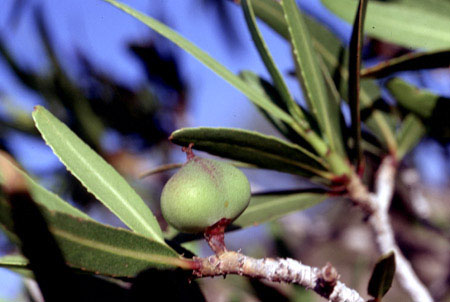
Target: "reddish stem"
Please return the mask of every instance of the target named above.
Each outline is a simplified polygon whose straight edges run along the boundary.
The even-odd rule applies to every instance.
[[[182,147],[182,151],[186,153],[187,159],[189,161],[195,158],[195,156],[192,150],[192,148],[194,145],[194,143],[191,143],[187,146],[189,147]]]
[[[207,228],[205,232],[204,233],[205,238],[208,243],[208,244],[213,251],[216,255],[219,255],[227,251],[226,246],[224,240],[224,235],[226,227],[231,223],[230,219],[223,218],[213,225]]]

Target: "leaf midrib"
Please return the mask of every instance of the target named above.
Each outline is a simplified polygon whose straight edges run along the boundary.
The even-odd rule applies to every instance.
[[[47,123],[54,131],[61,140],[76,156],[93,175],[100,180],[102,184],[109,188],[110,191],[121,201],[122,205],[126,207],[138,220],[143,227],[150,233],[154,239],[160,241],[163,239],[155,232],[154,232],[153,228],[146,223],[144,219],[135,208],[128,204],[126,200],[121,196],[117,190],[109,185],[109,184],[96,170],[92,168],[86,160],[79,153],[73,145],[68,141],[64,137],[57,127],[55,127],[48,117],[44,114],[40,114],[49,122]],[[49,145],[52,150],[71,172],[78,176],[78,174],[70,168],[66,161],[60,157],[51,145]],[[79,177],[77,177],[85,186],[87,188],[84,181]],[[99,200],[98,194],[94,192],[90,192],[95,195],[98,200]],[[129,223],[126,224],[136,232],[135,228],[131,226]],[[111,209],[110,205],[104,204],[109,208]],[[47,135],[41,134],[45,137]]]
[[[323,87],[319,84],[321,80],[318,68],[314,68],[314,63],[310,63],[309,71],[312,75],[306,75],[304,69],[300,67],[305,88],[305,91],[310,101],[309,102],[312,106],[311,110],[315,113],[316,117],[320,120],[325,129],[323,129],[330,145],[333,150],[337,150],[337,147],[333,138],[333,132],[328,119],[323,117],[321,113],[329,115],[328,109],[325,103],[326,101],[326,95]],[[297,29],[303,33],[299,35],[304,46],[309,44],[305,32],[306,23],[304,24]],[[312,53],[312,47],[305,47],[302,49],[310,62],[314,62],[315,59]],[[294,51],[298,60],[302,60],[302,58],[299,54],[300,46],[296,44],[296,39],[291,39],[294,45]],[[290,36],[294,37],[293,27],[292,29],[290,22],[286,22]],[[297,23],[302,23],[298,13],[293,16]],[[315,97],[312,93],[311,85],[318,96],[316,101]],[[286,12],[284,13],[286,21],[288,18]],[[313,79],[312,81],[307,80],[309,77]],[[313,104],[318,104],[318,108]],[[285,0],[283,0],[284,4]]]
[[[111,245],[81,237],[74,234],[54,227],[49,227],[50,231],[55,235],[62,238],[85,247],[115,255],[126,257],[136,260],[162,264],[179,266],[183,261],[182,259],[174,255],[173,257],[142,252],[140,252]]]

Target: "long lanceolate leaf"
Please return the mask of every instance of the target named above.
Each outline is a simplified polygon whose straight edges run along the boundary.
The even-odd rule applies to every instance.
[[[216,155],[244,162],[253,164],[261,168],[270,169],[306,176],[312,176],[316,175],[327,179],[331,176],[326,170],[327,165],[319,158],[308,151],[294,144],[289,143],[274,137],[265,135],[256,132],[241,129],[219,128],[209,128],[201,127],[199,128],[186,128],[175,131],[170,137],[171,141],[177,144],[186,146],[193,142],[193,148],[207,152]]]
[[[348,71],[345,64],[339,59],[346,56],[347,51],[342,46],[340,40],[335,37],[332,33],[319,23],[305,16],[305,20],[311,33],[314,48],[321,56],[333,75],[339,75],[340,81],[338,88],[343,98],[347,99],[347,91]],[[379,97],[380,93],[378,88],[374,82],[365,80],[361,84],[360,98],[361,104],[361,109],[369,109],[372,113],[366,118],[365,122],[369,128],[388,149],[393,153],[396,151],[396,141],[394,133],[387,121],[387,116],[379,110],[371,108],[375,99]],[[253,0],[253,5],[256,16],[262,20],[284,38],[289,39],[289,34],[280,3],[274,0]]]
[[[326,193],[315,193],[305,191],[307,192],[274,192],[262,194],[257,194],[252,196],[249,206],[237,220],[233,222],[233,225],[241,227],[245,227],[257,225],[269,221],[277,219],[283,216],[296,211],[304,210],[317,204],[323,201],[329,197]]]
[[[213,58],[207,53],[199,48],[176,32],[153,18],[137,11],[124,4],[114,0],[104,0],[122,10],[137,19],[187,52],[228,82],[237,89],[239,90],[255,104],[260,107],[269,112],[281,120],[289,124],[293,124],[293,127],[300,132],[304,132],[298,127],[297,127],[290,116],[272,103],[262,95],[250,87],[241,79]]]
[[[247,85],[244,81],[213,59],[210,55],[203,51],[174,31],[156,20],[137,11],[125,5],[114,0],[103,0],[110,3],[139,20],[192,55],[203,64],[208,67],[239,90],[251,100],[255,104],[278,119],[286,123],[307,140],[312,145],[319,155],[326,156],[328,161],[332,167],[333,172],[338,175],[350,173],[349,168],[344,159],[334,152],[330,152],[325,142],[312,131],[306,131],[295,122],[291,116],[275,105],[262,94]],[[336,140],[336,132],[332,139]],[[334,128],[338,130],[338,125]]]
[[[450,10],[450,4],[446,1],[435,1],[443,4],[439,13],[434,5],[429,5],[427,1],[416,0],[414,1],[371,1],[369,4],[369,11],[367,17],[367,23],[371,25],[367,27],[367,34],[371,36],[410,48],[420,48],[430,50],[447,49],[450,44],[450,19],[448,18]],[[354,17],[353,13],[358,3],[353,0],[321,0],[328,8],[348,22],[352,22]],[[412,2],[418,3],[412,6]]]
[[[304,94],[310,108],[317,120],[325,138],[328,142],[331,150],[343,155],[342,135],[340,130],[339,113],[339,104],[328,98],[324,79],[323,79],[312,44],[310,35],[302,16],[294,0],[282,0],[281,2],[289,32],[294,54],[298,66],[299,72],[298,76],[302,86]]]
[[[304,124],[303,128],[309,127],[306,122],[303,114],[299,106],[293,99],[281,74],[278,69],[260,32],[257,25],[252,5],[252,0],[244,0],[241,2],[247,24],[256,47],[272,79],[274,85],[278,91],[283,101],[289,112],[296,120],[299,124]]]
[[[178,267],[185,268],[190,268],[190,261],[181,257],[167,245],[139,235],[124,229],[110,227],[91,220],[75,217],[56,211],[49,211],[45,206],[40,206],[39,210],[46,221],[49,231],[53,235],[66,262],[69,266],[93,273],[112,276],[132,277],[141,271],[148,268],[171,269]],[[0,224],[10,232],[14,232],[14,222],[11,218],[11,207],[4,199],[0,198]],[[3,265],[14,265],[19,268],[26,266],[26,260],[20,257],[5,259]],[[42,242],[42,248],[45,248],[46,242]]]
[[[333,75],[338,89],[342,97],[348,101],[348,86],[349,74],[347,66],[348,62],[348,51],[334,35],[324,27],[312,19],[307,18],[307,24],[314,38],[314,44],[315,48],[320,55],[330,71]],[[362,113],[369,112],[369,114],[362,114],[365,123],[369,128],[386,147],[390,151],[394,153],[396,149],[396,142],[394,132],[389,123],[387,114],[378,109],[374,108],[374,102],[381,97],[380,89],[374,81],[370,80],[362,80],[361,83],[359,99]]]
[[[399,78],[393,78],[386,83],[386,87],[401,107],[402,107],[414,113],[423,118],[428,118],[432,117],[433,113],[436,109],[440,96],[426,90],[421,90],[417,87],[408,83],[403,80]],[[450,102],[450,99],[447,99],[447,102]]]
[[[356,166],[359,167],[361,162],[362,153],[361,146],[361,119],[359,95],[360,91],[360,77],[361,57],[363,42],[364,21],[367,7],[367,0],[360,0],[355,19],[350,43],[349,62],[349,67],[348,96],[351,114],[352,124],[352,135],[354,142],[353,151],[353,155],[356,160]]]
[[[14,269],[26,269],[28,265],[28,260],[24,257],[20,255],[5,255],[7,256],[0,257],[0,267]]]
[[[450,138],[450,121],[449,117],[450,107],[450,98],[443,97],[435,94],[430,91],[420,89],[398,78],[393,78],[386,83],[386,86],[401,108],[408,112],[414,113],[417,117],[421,118],[423,122],[427,127],[430,136],[445,142]]]
[[[254,73],[250,71],[242,71],[239,76],[249,85],[254,87],[257,89],[275,104],[284,110],[287,110],[286,105],[283,101],[279,93],[275,87]],[[289,125],[275,117],[268,112],[260,108],[259,108],[261,112],[272,124],[284,137],[306,149],[311,150],[311,146],[307,142],[307,141],[296,132]]]
[[[429,69],[436,68],[445,68],[450,67],[450,50],[442,50],[442,51],[410,53],[378,64],[372,67],[361,70],[361,76],[364,77],[383,78],[397,72]]]
[[[65,125],[61,122],[43,107],[37,106],[33,113],[33,117],[38,128],[47,144],[51,147],[53,151],[72,174],[100,201],[114,213],[128,226],[136,232],[163,243],[163,238],[161,230],[156,219],[140,197],[123,178],[118,172],[81,140]]]

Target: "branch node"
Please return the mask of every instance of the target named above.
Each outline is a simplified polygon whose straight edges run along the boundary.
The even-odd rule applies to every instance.
[[[329,297],[337,283],[340,276],[335,268],[328,262],[320,271],[318,275],[319,279],[318,277],[316,288],[316,291],[320,292],[323,296],[328,297]]]

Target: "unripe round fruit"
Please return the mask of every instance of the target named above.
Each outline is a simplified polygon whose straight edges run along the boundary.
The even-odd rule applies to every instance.
[[[209,227],[213,225],[223,218],[233,221],[245,210],[249,203],[251,194],[249,182],[246,177],[241,171],[230,164],[209,159],[193,156],[188,161],[176,174],[171,177],[164,187],[161,196],[161,207],[163,216],[170,225],[183,232],[194,233],[204,232]]]

